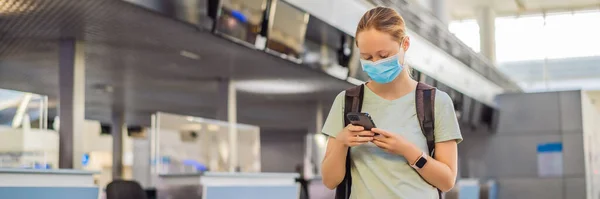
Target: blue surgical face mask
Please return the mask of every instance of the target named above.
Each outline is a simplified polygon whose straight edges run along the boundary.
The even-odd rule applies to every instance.
[[[363,69],[369,76],[372,80],[376,82],[381,84],[385,84],[390,82],[394,80],[402,71],[403,67],[400,63],[400,57],[402,50],[400,52],[394,55],[381,60],[375,62],[362,59],[360,59],[361,64]]]

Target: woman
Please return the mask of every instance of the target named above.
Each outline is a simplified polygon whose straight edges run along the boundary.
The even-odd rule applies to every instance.
[[[410,39],[407,35],[404,20],[398,13],[389,8],[377,7],[365,13],[359,23],[356,33],[357,46],[360,50],[362,68],[372,79],[365,86],[362,112],[369,113],[377,127],[367,132],[362,127],[349,125],[344,128],[343,121],[344,91],[336,97],[323,128],[323,133],[329,135],[326,152],[322,166],[322,176],[324,184],[332,190],[344,180],[347,149],[351,146],[351,173],[352,179],[351,198],[356,199],[374,198],[381,199],[393,198],[412,199],[423,199],[438,198],[438,189],[445,192],[449,191],[454,185],[457,173],[457,145],[462,139],[451,98],[444,92],[436,90],[434,123],[435,147],[435,157],[428,157],[427,144],[416,115],[415,100],[416,81],[411,78],[409,70],[405,64],[404,55],[410,46]],[[413,168],[416,162],[422,158],[428,161],[420,168]]]

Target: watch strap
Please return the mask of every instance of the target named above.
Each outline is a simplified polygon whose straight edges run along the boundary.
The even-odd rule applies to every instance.
[[[421,156],[412,164],[410,166],[417,170],[418,170],[424,167],[424,166],[427,162],[427,154],[424,152],[422,152]]]

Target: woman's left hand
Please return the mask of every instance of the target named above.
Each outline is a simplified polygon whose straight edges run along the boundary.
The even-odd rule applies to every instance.
[[[374,128],[370,130],[374,133],[378,133],[380,135],[375,136],[372,142],[377,146],[387,152],[390,153],[398,155],[402,155],[406,148],[408,147],[409,143],[406,139],[401,136],[381,129]]]

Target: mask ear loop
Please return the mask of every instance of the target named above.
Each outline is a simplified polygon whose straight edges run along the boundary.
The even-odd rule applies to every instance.
[[[406,39],[406,35],[402,40],[400,44],[400,48],[399,50],[400,52],[398,54],[398,58],[400,63],[399,64],[404,67],[405,67],[405,54],[406,52],[403,47],[404,42]]]

